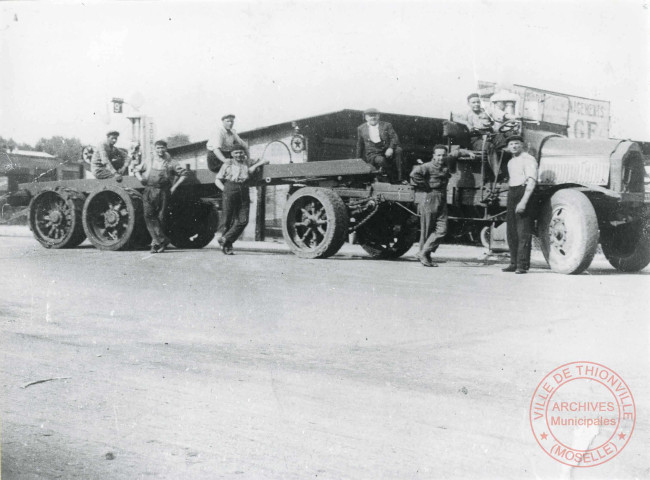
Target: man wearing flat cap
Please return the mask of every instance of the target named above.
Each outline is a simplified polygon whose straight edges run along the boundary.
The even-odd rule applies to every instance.
[[[220,168],[226,160],[232,158],[233,147],[237,145],[244,148],[246,156],[250,154],[246,143],[239,136],[233,127],[235,119],[235,114],[226,114],[221,117],[222,125],[215,134],[209,139],[207,144],[208,154],[207,160],[209,169],[215,173],[219,172]]]
[[[519,135],[512,135],[507,140],[507,149],[513,155],[507,165],[509,178],[507,204],[507,237],[510,254],[510,265],[502,270],[506,272],[514,272],[518,274],[526,274],[530,266],[530,260],[533,225],[535,216],[534,207],[535,202],[530,200],[537,182],[538,168],[536,158],[523,151],[523,138]]]
[[[402,163],[402,150],[399,144],[399,139],[395,131],[390,123],[379,120],[380,114],[378,110],[373,107],[364,111],[364,117],[366,122],[358,127],[358,134],[356,154],[356,158],[361,158],[379,170],[381,174],[387,174],[392,183],[404,181],[409,172],[407,172]]]
[[[155,151],[151,160],[143,162],[136,167],[135,175],[145,187],[142,198],[145,222],[152,239],[151,248],[151,253],[162,253],[170,242],[165,233],[165,227],[169,204],[171,197],[180,184],[186,179],[189,172],[173,159],[167,151],[167,143],[163,140],[159,140],[154,143]]]
[[[243,232],[249,221],[250,200],[249,193],[249,179],[258,167],[267,164],[270,160],[254,160],[247,158],[245,145],[234,144],[231,151],[232,157],[224,162],[215,179],[215,184],[222,192],[222,213],[220,229],[224,234],[218,240],[224,254],[233,255],[233,244]]]
[[[106,141],[100,143],[93,153],[91,161],[91,171],[96,179],[105,179],[114,177],[120,182],[122,175],[127,175],[130,160],[129,156],[124,153],[115,146],[119,136],[119,132],[115,131],[109,131],[106,136]]]

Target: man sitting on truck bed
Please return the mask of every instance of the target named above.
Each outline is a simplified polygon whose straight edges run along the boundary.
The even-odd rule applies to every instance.
[[[405,177],[408,172],[403,171],[403,166],[402,149],[399,144],[399,139],[395,131],[390,123],[379,120],[380,116],[380,112],[376,108],[371,108],[364,111],[364,117],[366,122],[358,127],[356,157],[362,159],[379,170],[381,174],[387,174],[391,183],[406,181]]]
[[[91,170],[96,179],[105,179],[115,177],[118,181],[121,180],[122,176],[128,174],[128,170],[130,158],[115,146],[119,136],[119,131],[108,131],[106,141],[101,143],[94,151],[91,162]]]
[[[239,136],[234,128],[233,128],[236,116],[233,114],[227,114],[221,117],[222,125],[218,130],[215,135],[210,137],[207,144],[208,153],[207,158],[208,169],[217,174],[227,159],[231,159],[233,150],[236,145],[243,147],[247,157],[250,154],[247,145]]]

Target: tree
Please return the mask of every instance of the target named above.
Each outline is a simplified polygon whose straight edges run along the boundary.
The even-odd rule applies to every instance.
[[[12,138],[6,139],[0,136],[0,152],[5,152],[14,149],[24,150],[28,151],[32,151],[35,149],[31,145],[24,143],[20,143],[15,142]]]
[[[169,148],[184,145],[191,143],[189,135],[181,133],[177,133],[170,136],[168,136],[166,140]]]
[[[81,160],[81,154],[83,146],[79,139],[75,138],[66,138],[59,136],[55,136],[48,139],[42,138],[36,143],[35,150],[48,153],[57,157],[64,162],[77,162]]]

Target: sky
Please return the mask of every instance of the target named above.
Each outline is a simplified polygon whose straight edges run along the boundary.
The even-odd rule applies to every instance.
[[[236,113],[239,131],[344,109],[377,108],[386,112],[448,118],[450,111],[465,111],[465,96],[476,89],[477,79],[523,85],[612,102],[610,136],[650,141],[650,0],[588,1],[494,1],[490,0],[430,1],[293,1],[240,2],[0,2],[0,136],[33,145],[40,137],[77,137],[84,143],[97,144],[109,129],[130,132],[127,115],[136,111],[154,117],[159,138],[183,132],[194,141],[203,141],[214,131],[224,113]],[[121,97],[127,102],[124,115],[111,114],[110,98]]]

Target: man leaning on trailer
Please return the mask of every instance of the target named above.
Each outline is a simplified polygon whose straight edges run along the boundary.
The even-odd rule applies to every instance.
[[[145,222],[152,239],[151,248],[151,253],[162,253],[170,242],[165,233],[165,227],[170,199],[179,185],[185,180],[189,172],[173,159],[167,151],[167,143],[163,140],[157,140],[155,144],[155,152],[151,161],[142,163],[135,169],[135,175],[145,187],[142,198]]]

